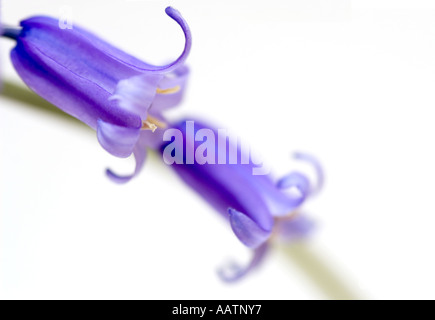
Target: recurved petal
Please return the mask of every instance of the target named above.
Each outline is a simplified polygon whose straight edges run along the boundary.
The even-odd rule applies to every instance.
[[[190,52],[192,44],[192,38],[190,29],[187,23],[181,15],[179,11],[171,7],[167,7],[165,10],[166,14],[176,21],[180,26],[185,36],[185,45],[182,53],[176,60],[169,64],[161,67],[156,67],[155,71],[166,72],[170,72],[180,67],[185,61]]]
[[[245,266],[242,266],[237,263],[232,262],[218,269],[218,274],[220,278],[224,281],[229,282],[233,282],[239,280],[256,267],[263,261],[266,254],[269,248],[268,242],[264,243],[253,251],[253,256],[249,263]]]
[[[51,45],[51,48],[61,48],[63,44],[70,42],[70,45],[80,44],[83,52],[91,54],[94,53],[98,54],[92,63],[94,67],[98,68],[98,60],[103,58],[102,63],[101,70],[111,66],[104,63],[108,60],[115,61],[129,69],[138,73],[147,72],[170,72],[176,69],[182,65],[190,52],[192,41],[191,31],[187,23],[181,15],[179,11],[171,7],[165,9],[166,14],[179,24],[185,36],[185,46],[180,56],[170,64],[162,66],[155,66],[142,61],[117,48],[94,34],[76,25],[70,30],[61,30],[59,27],[59,20],[54,18],[43,16],[36,16],[20,22],[26,32],[30,30],[35,31],[44,31],[36,36],[42,41]],[[63,46],[66,51],[70,50],[72,46]],[[121,76],[118,78],[125,78],[125,76]]]
[[[298,172],[292,172],[287,175],[281,178],[277,183],[277,187],[286,193],[287,201],[288,205],[295,208],[301,205],[309,194],[310,190],[310,184],[308,178],[304,175]],[[277,216],[283,216],[289,213],[287,212],[279,212],[272,215]]]
[[[107,176],[114,182],[119,184],[123,184],[128,182],[137,175],[138,175],[142,168],[145,162],[147,152],[146,148],[140,148],[136,146],[133,152],[135,160],[135,169],[133,173],[129,175],[119,175],[115,173],[110,169],[107,169],[106,172]]]
[[[325,178],[324,172],[321,164],[317,158],[309,154],[304,153],[300,152],[295,152],[293,156],[295,159],[299,160],[304,161],[312,165],[316,173],[317,179],[317,181],[315,185],[311,188],[310,193],[310,197],[319,193],[323,187]]]
[[[258,225],[258,224],[245,214],[236,210],[230,207],[228,210],[230,221],[231,226],[233,231],[241,242],[247,246],[251,248],[255,248],[259,246],[265,242],[271,234],[271,230],[265,230]]]
[[[140,127],[136,128],[123,127],[109,123],[99,119],[97,127],[97,137],[99,142],[104,149],[113,155],[119,157],[126,157],[130,156],[133,151],[136,144],[140,135]]]

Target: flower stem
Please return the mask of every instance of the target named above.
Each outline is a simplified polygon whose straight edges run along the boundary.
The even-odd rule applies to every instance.
[[[333,268],[328,265],[324,258],[322,258],[320,254],[316,253],[314,247],[307,241],[303,241],[291,244],[275,244],[279,252],[280,252],[303,272],[320,290],[327,299],[338,300],[355,300],[359,299],[355,293],[348,287]]]
[[[6,80],[5,80],[0,83],[0,96],[4,97],[8,99],[20,102],[23,106],[35,108],[40,110],[65,119],[78,124],[82,125],[83,127],[87,127],[81,122],[59,109],[36,94],[26,87],[22,85]]]
[[[11,27],[4,26],[0,26],[0,36],[8,38],[15,40],[17,39],[21,32],[21,28]]]
[[[326,298],[337,300],[354,300],[358,299],[357,295],[343,282],[337,274],[336,270],[328,265],[324,258],[321,257],[321,254],[316,253],[314,248],[307,240],[290,244],[274,244],[275,248],[280,252],[303,272],[323,293]],[[65,113],[35,94],[25,87],[6,80],[3,83],[3,89],[0,93],[0,96],[20,102],[24,105],[36,108],[42,111],[47,112],[88,128],[76,119]]]

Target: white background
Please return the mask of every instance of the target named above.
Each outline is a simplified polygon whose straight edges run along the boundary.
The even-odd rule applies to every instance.
[[[63,5],[72,10],[73,20],[141,58],[160,65],[176,57],[184,46],[181,30],[163,11],[169,3],[180,10],[191,26],[194,42],[188,63],[193,70],[184,104],[171,113],[172,117],[194,115],[209,119],[249,140],[256,151],[266,158],[278,177],[292,168],[290,151],[303,150],[318,155],[325,167],[328,181],[322,194],[305,207],[318,226],[310,244],[361,298],[435,298],[434,252],[435,198],[434,106],[435,66],[435,3],[431,1],[366,0],[220,1],[59,1],[2,0],[2,19],[11,25],[35,13],[59,16]],[[125,187],[111,184],[102,173],[107,166],[126,172],[134,166],[132,161],[112,158],[99,146],[93,131],[0,97],[0,298],[19,298],[268,299],[299,299],[324,297],[308,278],[279,252],[272,253],[262,268],[234,286],[223,284],[215,274],[215,269],[228,258],[248,259],[248,253],[217,214],[190,190],[156,157],[151,157],[141,175]],[[6,56],[13,42],[1,38],[2,73],[6,78],[19,81]]]

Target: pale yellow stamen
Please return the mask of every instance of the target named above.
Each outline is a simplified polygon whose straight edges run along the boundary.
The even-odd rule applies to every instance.
[[[277,217],[275,217],[275,221],[278,222],[278,221],[291,220],[295,218],[300,212],[298,208],[294,210],[283,216]]]
[[[141,130],[151,130],[153,133],[157,128],[157,126],[156,125],[152,123],[147,120],[146,120],[142,122],[142,125]]]
[[[172,94],[177,92],[181,89],[179,85],[176,86],[172,88],[164,89],[157,88],[156,91],[157,94]]]
[[[166,123],[163,122],[151,116],[148,116],[146,120],[142,121],[142,125],[141,129],[144,130],[150,130],[153,132],[158,128],[163,128],[163,129],[167,127]]]

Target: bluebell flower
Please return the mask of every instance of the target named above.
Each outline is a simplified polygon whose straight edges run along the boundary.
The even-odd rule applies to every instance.
[[[193,189],[225,218],[236,236],[244,245],[253,250],[253,257],[248,265],[231,264],[219,270],[219,274],[224,281],[234,281],[241,278],[260,263],[268,251],[271,239],[280,238],[286,241],[293,241],[306,236],[312,231],[313,223],[301,211],[301,206],[321,189],[323,182],[323,172],[315,157],[300,153],[295,154],[295,158],[312,164],[317,174],[317,183],[313,184],[304,174],[294,171],[275,181],[270,174],[253,174],[258,167],[239,145],[234,146],[227,138],[223,147],[216,139],[213,144],[218,153],[213,155],[207,154],[205,162],[190,161],[187,152],[178,153],[173,146],[183,150],[200,148],[203,142],[194,138],[187,133],[187,122],[183,121],[170,125],[181,133],[181,139],[167,140],[162,130],[153,133],[158,127],[165,128],[163,112],[179,103],[186,84],[188,70],[183,64],[191,48],[191,36],[189,27],[177,11],[168,6],[165,12],[180,25],[185,35],[185,48],[177,60],[165,66],[154,66],[141,61],[125,53],[81,28],[59,29],[57,19],[45,17],[34,17],[21,22],[21,30],[0,27],[0,35],[17,40],[17,44],[11,54],[12,61],[18,73],[26,84],[39,95],[96,130],[99,143],[110,153],[119,157],[127,157],[133,153],[136,160],[136,168],[133,174],[128,176],[119,176],[110,170],[106,173],[115,181],[121,183],[128,181],[139,172],[145,160],[148,147],[160,150],[165,160],[168,155],[174,160],[171,166],[186,184]],[[218,129],[196,120],[193,133],[194,137],[201,130],[208,130],[218,137]],[[234,149],[237,159],[248,159],[248,162],[229,160]],[[219,158],[219,154],[225,154],[225,159]]]
[[[164,136],[165,141],[160,148],[161,152],[166,161],[189,187],[193,189],[225,218],[240,241],[254,252],[252,260],[247,266],[241,267],[234,263],[222,269],[218,272],[225,281],[233,281],[239,279],[260,262],[266,253],[271,237],[278,237],[285,240],[294,240],[305,236],[312,230],[313,224],[307,217],[299,212],[302,205],[307,199],[319,191],[323,183],[323,173],[320,165],[314,157],[300,153],[295,154],[295,158],[312,164],[317,174],[317,182],[314,186],[304,174],[294,171],[275,181],[270,174],[254,175],[252,169],[256,167],[250,156],[243,153],[239,145],[233,145],[227,137],[224,147],[214,138],[213,146],[217,152],[206,162],[188,161],[187,150],[197,150],[205,142],[193,137],[202,129],[210,130],[216,138],[219,134],[218,129],[198,121],[194,121],[194,131],[189,133],[187,127],[188,121],[181,121],[170,126],[181,134]],[[231,150],[236,150],[238,161],[231,163],[230,158]],[[225,159],[219,159],[218,153],[225,154]],[[242,158],[251,159],[243,164]]]
[[[183,64],[189,53],[191,46],[191,34],[188,25],[177,10],[168,7],[165,12],[180,25],[185,36],[185,45],[182,54],[172,63],[162,66],[155,66],[142,61],[120,50],[89,32],[76,26],[72,29],[60,29],[58,19],[42,16],[32,17],[21,22],[21,29],[1,28],[0,35],[16,40],[16,45],[11,54],[12,63],[20,77],[33,91],[59,108],[96,130],[98,139],[102,147],[114,156],[127,157],[133,153],[136,160],[136,169],[133,175],[122,177],[108,170],[109,176],[117,182],[126,182],[138,173],[146,157],[146,146],[155,146],[159,140],[147,131],[154,131],[159,127],[165,127],[162,112],[178,104],[185,88],[188,70]]]

